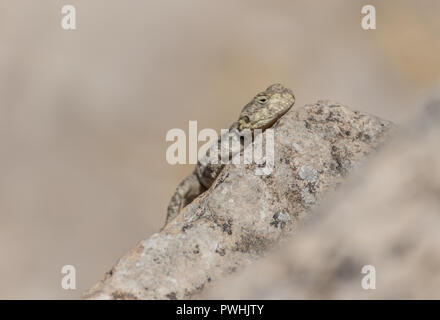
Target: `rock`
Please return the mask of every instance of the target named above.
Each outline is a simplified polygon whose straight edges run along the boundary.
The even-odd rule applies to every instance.
[[[206,293],[201,297],[212,299],[318,299],[440,299],[440,293],[440,129],[440,101],[432,103],[425,111],[423,115],[407,128],[400,130],[399,136],[371,160],[365,163],[360,170],[351,176],[337,194],[325,200],[314,214],[314,218],[283,248],[246,269],[242,274],[233,276]],[[372,283],[366,280],[372,276],[371,270],[375,270],[375,289],[364,289],[361,284],[364,277],[367,285]]]
[[[191,298],[231,274],[241,270],[256,260],[301,226],[310,214],[310,209],[320,200],[327,191],[332,190],[343,181],[348,173],[387,139],[393,126],[390,122],[355,111],[332,101],[319,101],[318,103],[292,109],[274,125],[275,136],[274,169],[270,175],[256,175],[257,164],[239,165],[228,164],[210,189],[190,204],[162,231],[141,242],[121,259],[105,277],[85,294],[86,299],[174,299]]]

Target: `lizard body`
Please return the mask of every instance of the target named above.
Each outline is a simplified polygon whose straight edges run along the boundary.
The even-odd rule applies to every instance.
[[[227,134],[230,137],[240,139],[240,150],[230,150],[229,157],[233,156],[244,149],[243,141],[240,137],[240,132],[246,129],[253,131],[255,129],[260,129],[264,130],[270,127],[293,106],[295,99],[293,93],[288,89],[279,84],[275,84],[270,86],[264,91],[258,94],[245,106],[241,112],[238,120],[232,124]],[[167,210],[167,216],[165,225],[179,214],[182,209],[210,187],[225,165],[221,160],[214,162],[199,161],[196,166],[195,170],[179,184],[169,203]],[[214,147],[219,149],[221,137]],[[218,152],[219,159],[222,153]]]

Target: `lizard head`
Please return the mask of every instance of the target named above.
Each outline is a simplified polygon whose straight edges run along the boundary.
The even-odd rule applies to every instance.
[[[295,98],[291,90],[284,87],[280,84],[273,84],[264,91],[256,95],[242,110],[238,122],[238,128],[240,131],[244,129],[261,129],[263,130],[270,127],[283,115],[292,107],[295,101]]]

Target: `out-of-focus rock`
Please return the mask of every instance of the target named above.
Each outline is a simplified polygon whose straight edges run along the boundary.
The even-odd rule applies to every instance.
[[[334,189],[345,177],[347,173],[386,139],[392,127],[391,123],[373,116],[361,113],[329,101],[319,101],[318,103],[290,110],[274,127],[275,134],[274,169],[270,175],[255,175],[259,165],[228,165],[210,189],[192,203],[161,232],[141,242],[123,257],[103,279],[86,293],[84,297],[94,299],[173,299],[190,298],[218,281],[250,264],[292,232],[309,216],[310,210],[322,197],[326,191]]]
[[[440,102],[432,102],[413,124],[401,131],[399,136],[356,173],[352,175],[336,195],[324,201],[311,220],[284,248],[264,259],[206,293],[203,298],[256,299],[314,299],[318,298],[337,299],[365,299],[369,298],[388,299],[440,299]],[[372,268],[368,267],[361,273],[364,266],[373,266],[375,270],[375,289],[365,290],[362,285],[371,286]]]

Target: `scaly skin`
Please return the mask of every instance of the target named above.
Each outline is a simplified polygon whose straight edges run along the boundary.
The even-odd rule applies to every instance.
[[[264,91],[258,94],[244,107],[240,114],[238,121],[234,122],[231,126],[228,133],[230,137],[237,137],[243,130],[248,129],[252,132],[255,128],[264,130],[270,127],[292,107],[295,101],[293,93],[288,89],[279,84],[273,84]],[[219,160],[217,163],[206,163],[203,161],[199,161],[193,173],[184,179],[178,186],[168,205],[166,222],[165,225],[179,214],[182,209],[210,187],[225,165]],[[243,150],[243,139],[240,140],[242,144],[240,150],[230,150],[230,158],[235,154]],[[220,138],[216,147],[220,145]],[[220,157],[220,150],[217,155]]]

